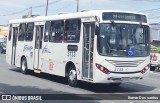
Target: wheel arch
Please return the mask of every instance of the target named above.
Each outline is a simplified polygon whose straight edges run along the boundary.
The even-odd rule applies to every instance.
[[[65,70],[65,77],[69,76],[68,75],[68,70],[70,69],[69,66],[70,68],[72,65],[77,72],[75,64],[71,61],[70,61],[66,63]]]
[[[20,65],[22,63],[22,59],[25,59],[23,58],[27,59],[25,55],[22,55],[20,61]]]
[[[23,74],[27,74],[28,72],[28,67],[27,60],[26,56],[23,55],[23,57],[22,55],[20,61],[21,59],[21,71]],[[22,67],[23,64],[23,69]],[[25,61],[25,62],[24,63],[24,61]]]

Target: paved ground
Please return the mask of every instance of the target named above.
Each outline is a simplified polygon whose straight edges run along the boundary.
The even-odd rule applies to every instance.
[[[0,94],[71,94],[98,94],[96,93],[103,94],[111,94],[109,93],[116,94],[120,93],[125,94],[136,94],[134,93],[141,94],[160,94],[160,73],[158,72],[152,72],[150,73],[150,77],[146,80],[139,82],[123,83],[120,87],[116,88],[112,87],[108,85],[94,85],[89,83],[81,82],[79,86],[75,88],[68,86],[65,78],[50,75],[46,74],[42,74],[38,75],[31,72],[29,73],[31,74],[25,75],[20,73],[20,69],[16,68],[17,67],[9,66],[5,61],[5,54],[0,54]],[[156,100],[147,100],[143,101],[137,100],[110,100],[75,100],[77,101],[71,100],[56,100],[52,101],[46,101],[44,102],[46,103],[55,102],[76,103],[74,102],[83,103],[111,103],[156,103],[160,103],[160,101]],[[43,103],[44,101],[0,101],[0,103]],[[111,97],[112,99],[112,94]]]

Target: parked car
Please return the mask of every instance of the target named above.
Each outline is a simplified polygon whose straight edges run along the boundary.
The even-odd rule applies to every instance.
[[[158,45],[154,45],[156,44],[160,44],[160,43],[156,43],[153,45],[151,45],[151,49],[150,58],[150,70],[152,71],[159,70],[160,66],[160,46]]]
[[[0,53],[6,53],[6,44],[4,43],[0,43]]]
[[[149,70],[153,71],[158,70],[160,67],[160,53],[153,53],[149,54],[151,55],[151,60],[150,65],[151,63],[150,67],[151,69]]]

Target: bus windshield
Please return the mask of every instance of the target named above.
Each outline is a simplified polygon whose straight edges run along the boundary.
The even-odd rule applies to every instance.
[[[99,54],[103,56],[113,56],[130,57],[135,57],[148,56],[150,52],[150,44],[149,27],[145,25],[135,24],[119,24],[113,23],[107,24],[108,23],[104,24],[100,24],[100,34],[98,35],[98,39],[97,46]]]

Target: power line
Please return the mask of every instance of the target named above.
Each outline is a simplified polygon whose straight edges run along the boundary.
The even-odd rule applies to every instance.
[[[48,5],[54,4],[59,2],[63,0],[55,0],[53,1],[48,3]],[[46,4],[42,4],[42,5],[35,6],[32,8],[40,8],[46,6]]]
[[[58,11],[68,7],[72,5],[70,2],[69,4],[58,9],[57,9],[53,11]]]
[[[142,1],[153,2],[160,2],[159,0],[131,0],[134,1]]]
[[[15,15],[21,13],[25,11],[27,11],[31,8],[29,6],[29,8],[19,11],[8,14],[0,15],[1,16],[6,16]]]
[[[30,7],[28,8],[27,8],[23,10],[11,13],[7,14],[1,15],[0,16],[9,16],[19,14],[23,12],[27,11],[31,9],[31,7]],[[41,4],[43,5],[33,6],[32,9],[35,8],[33,9],[37,8],[40,8],[46,6],[46,4]],[[63,0],[54,0],[56,1],[49,2],[48,6],[49,5],[54,4],[59,2]]]
[[[157,9],[152,9],[141,11],[138,12],[147,12],[160,10],[160,8],[155,8]]]
[[[41,4],[41,5],[30,7],[23,10],[11,13],[7,14],[1,15],[0,16],[9,16],[19,14],[29,10],[31,10],[31,7],[33,9],[40,8],[46,6],[46,4]],[[138,12],[148,12],[160,10],[160,8],[155,8],[157,9],[152,9],[141,11]],[[55,0],[51,2],[50,1],[48,5],[51,5],[59,2],[63,0]],[[77,0],[77,7],[78,8],[79,3],[78,2],[80,0]],[[152,18],[154,18],[158,17],[156,16],[154,17]],[[64,6],[63,8],[65,8]],[[61,7],[60,9],[62,9]],[[77,10],[78,10],[79,9],[77,9]]]

